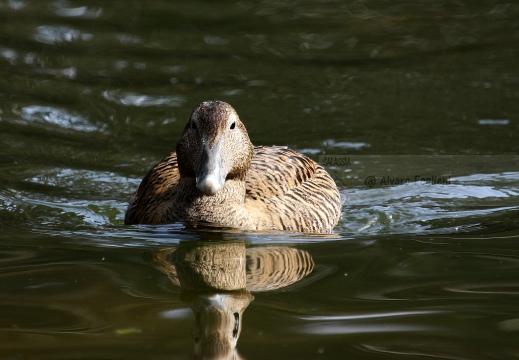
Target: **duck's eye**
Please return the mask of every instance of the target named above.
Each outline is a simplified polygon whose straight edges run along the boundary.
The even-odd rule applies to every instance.
[[[230,127],[230,129],[234,129],[236,125],[236,122],[233,122]]]
[[[195,122],[193,120],[191,123],[191,128],[195,130],[197,129],[197,126]]]

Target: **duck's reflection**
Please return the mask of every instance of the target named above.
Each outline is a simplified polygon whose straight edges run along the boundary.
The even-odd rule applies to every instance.
[[[312,272],[314,265],[313,259],[307,251],[285,246],[270,246],[247,248],[245,243],[229,242],[186,241],[181,243],[176,249],[161,249],[151,254],[150,261],[155,267],[167,275],[174,284],[182,288],[181,299],[190,306],[195,315],[194,340],[194,358],[213,359],[241,359],[236,350],[236,346],[241,330],[244,310],[254,298],[250,292],[268,291],[282,288],[302,279]]]

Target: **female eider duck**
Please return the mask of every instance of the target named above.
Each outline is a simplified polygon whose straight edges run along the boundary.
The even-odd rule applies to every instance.
[[[330,233],[339,220],[341,206],[340,195],[335,183],[328,173],[319,165],[307,157],[290,149],[278,147],[253,146],[245,128],[234,109],[227,103],[220,101],[207,101],[200,104],[193,112],[173,153],[154,166],[144,178],[129,205],[125,217],[125,224],[162,224],[176,222],[207,222],[222,226],[250,230],[266,230],[315,233]]]

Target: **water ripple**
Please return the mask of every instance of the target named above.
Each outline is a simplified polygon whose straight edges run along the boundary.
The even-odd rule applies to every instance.
[[[475,284],[468,284],[459,285],[455,287],[445,287],[445,290],[457,293],[462,293],[470,295],[495,295],[502,296],[506,295],[515,296],[519,295],[519,282],[505,282],[493,281],[486,284],[483,282]]]
[[[72,194],[80,192],[87,193],[91,193],[95,190],[96,196],[110,196],[116,198],[127,196],[139,185],[140,179],[133,179],[122,176],[113,172],[103,171],[94,171],[81,169],[61,168],[51,168],[40,171],[36,174],[25,179],[25,181],[38,184],[58,187]]]
[[[327,147],[343,149],[359,150],[364,148],[368,148],[371,146],[369,143],[361,142],[338,141],[336,141],[333,139],[327,139],[323,141],[322,140],[322,145]]]
[[[97,281],[97,277],[91,277],[85,276],[92,272],[90,266],[85,264],[68,262],[55,263],[56,259],[47,258],[44,264],[38,262],[42,260],[41,253],[33,253],[34,257],[30,259],[25,256],[22,262],[17,267],[15,259],[6,266],[0,274],[0,280],[3,285],[10,289],[9,294],[0,294],[0,303],[4,314],[9,313],[9,323],[3,322],[1,330],[23,329],[24,331],[39,332],[89,332],[109,327],[93,309],[84,306],[83,301],[87,298],[95,298],[102,293],[105,285]],[[34,303],[33,298],[38,298],[38,302]]]
[[[49,45],[54,45],[66,42],[89,41],[93,39],[93,34],[83,32],[79,30],[64,26],[56,26],[42,25],[37,28],[37,32],[34,36],[35,40],[41,43]]]
[[[365,317],[359,316],[355,320],[349,319],[332,320],[326,319],[307,324],[303,324],[292,330],[296,333],[326,335],[353,334],[372,333],[370,334],[381,333],[408,332],[418,332],[441,331],[440,327],[428,325],[421,325],[408,323],[404,323],[405,319],[411,316],[419,316],[428,315],[428,312],[400,312],[402,313],[375,314],[371,314]],[[398,321],[389,322],[388,318],[391,319],[399,318]],[[379,319],[384,319],[378,324],[375,322]],[[361,321],[369,318],[369,322]]]
[[[96,19],[102,16],[104,10],[100,8],[90,8],[86,6],[70,7],[70,2],[61,0],[54,2],[55,9],[54,12],[56,15],[69,18],[70,17],[77,18],[92,19]]]
[[[101,128],[92,124],[88,119],[78,114],[72,113],[65,109],[55,107],[38,105],[23,106],[20,110],[13,108],[13,112],[18,114],[22,118],[14,121],[15,123],[30,124],[40,124],[45,126],[52,125],[56,125],[62,128],[88,132],[100,131]]]
[[[105,99],[120,105],[145,107],[150,106],[158,106],[181,107],[186,101],[185,97],[181,96],[155,96],[140,94],[133,92],[123,92],[119,90],[108,90],[103,92],[103,96]]]
[[[17,217],[23,218],[28,217],[38,223],[35,227],[46,226],[62,226],[67,225],[66,227],[82,225],[99,226],[123,222],[124,213],[131,194],[139,184],[139,180],[127,178],[111,172],[94,171],[63,168],[52,168],[43,170],[31,175],[23,181],[27,184],[35,184],[42,187],[34,188],[30,191],[11,188],[0,190],[0,201],[1,209],[0,213],[7,212]]]
[[[378,345],[364,344],[358,347],[371,353],[377,353],[385,355],[395,355],[399,358],[415,357],[426,358],[438,359],[447,360],[466,360],[473,359],[470,357],[462,356],[458,356],[449,354],[443,349],[439,348],[432,350],[426,351],[410,350],[394,344],[388,345]]]
[[[469,231],[476,225],[480,227],[480,222],[473,219],[486,219],[495,214],[518,210],[519,186],[519,172],[506,172],[504,173],[481,174],[452,178],[450,184],[425,184],[418,182],[411,182],[403,185],[366,189],[355,189],[341,188],[341,196],[345,201],[340,229],[355,232],[382,232],[399,233],[420,232],[439,233]],[[451,223],[456,220],[456,224]]]
[[[372,313],[351,315],[324,315],[302,316],[298,318],[308,321],[322,321],[357,320],[375,319],[400,317],[413,316],[433,315],[441,313],[444,313],[444,311],[428,310],[422,311],[401,311],[397,312],[377,313],[376,314]]]

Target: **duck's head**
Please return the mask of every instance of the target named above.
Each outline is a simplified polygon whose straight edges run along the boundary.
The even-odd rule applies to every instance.
[[[244,180],[249,169],[253,153],[253,148],[244,125],[240,120],[235,110],[227,103],[215,100],[201,103],[192,114],[176,147],[179,170],[182,177],[195,177],[197,187],[204,195],[214,195],[224,186],[226,179],[235,179]]]

